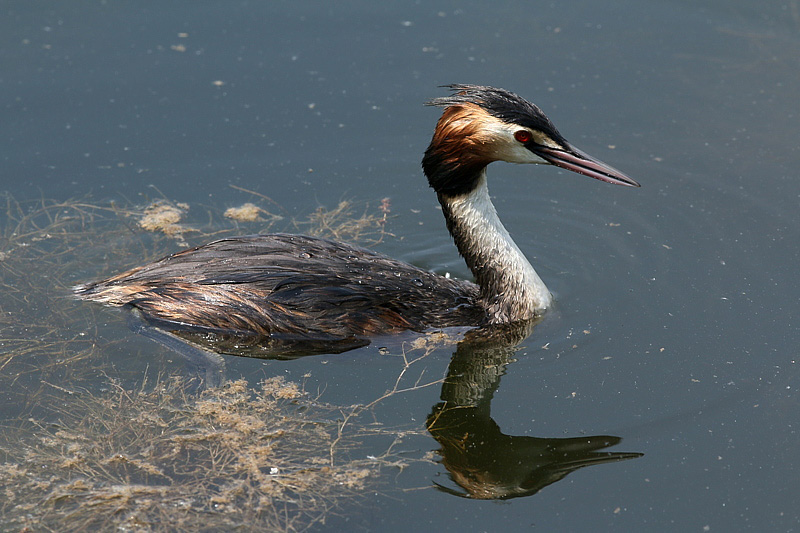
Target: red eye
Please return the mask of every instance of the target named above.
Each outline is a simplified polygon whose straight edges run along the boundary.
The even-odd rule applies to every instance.
[[[529,131],[525,130],[519,130],[514,133],[515,139],[519,142],[524,144],[530,142],[532,139],[532,135]]]

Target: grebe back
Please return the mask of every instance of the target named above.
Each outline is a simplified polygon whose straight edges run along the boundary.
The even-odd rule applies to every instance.
[[[366,249],[321,238],[298,235],[270,234],[224,239],[174,254],[101,281],[76,286],[76,296],[110,305],[134,307],[148,320],[172,329],[226,334],[338,341],[413,330],[459,326],[490,326],[532,319],[550,307],[552,298],[543,282],[500,222],[488,193],[485,168],[493,161],[550,164],[610,183],[639,187],[633,179],[571,146],[539,108],[509,91],[485,86],[451,85],[452,94],[428,102],[444,108],[422,162],[423,169],[442,206],[447,227],[477,282],[449,279]]]

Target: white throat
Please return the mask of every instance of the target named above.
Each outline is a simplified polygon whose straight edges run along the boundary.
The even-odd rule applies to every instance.
[[[466,195],[451,197],[440,197],[448,221],[448,225],[460,252],[475,276],[488,309],[490,322],[495,323],[529,319],[540,314],[552,304],[552,296],[539,276],[512,239],[498,217],[489,195],[486,177],[484,170],[475,189]]]

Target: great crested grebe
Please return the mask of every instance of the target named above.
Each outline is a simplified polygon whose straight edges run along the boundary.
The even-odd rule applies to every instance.
[[[450,85],[451,95],[432,100],[427,104],[444,108],[421,165],[441,204],[447,227],[477,282],[449,279],[362,248],[317,237],[283,234],[268,234],[223,239],[177,253],[104,280],[77,286],[74,290],[78,297],[111,305],[135,307],[146,320],[172,329],[233,335],[339,341],[369,337],[406,330],[420,331],[453,326],[490,326],[532,319],[551,306],[552,296],[498,218],[487,189],[486,168],[492,161],[550,164],[610,183],[638,187],[638,182],[570,145],[539,108],[507,90],[476,85]]]

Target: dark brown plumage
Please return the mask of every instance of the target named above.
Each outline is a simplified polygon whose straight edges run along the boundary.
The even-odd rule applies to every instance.
[[[366,249],[319,238],[285,234],[271,234],[224,239],[177,253],[102,281],[79,286],[74,290],[79,297],[112,305],[131,305],[141,310],[146,317],[177,327],[232,334],[268,336],[275,333],[310,340],[335,340],[352,336],[367,337],[410,329],[420,331],[428,328],[480,324],[486,312],[477,305],[477,286],[469,282],[447,279]]]

